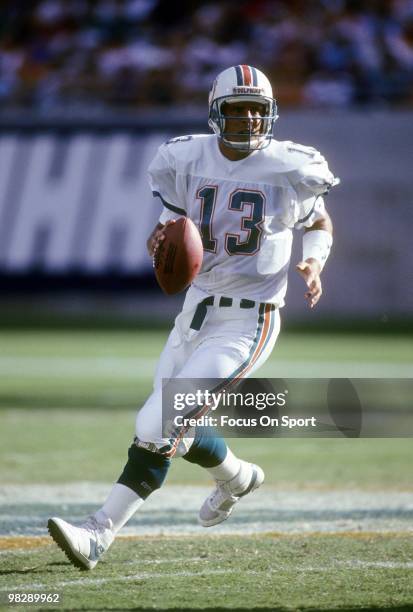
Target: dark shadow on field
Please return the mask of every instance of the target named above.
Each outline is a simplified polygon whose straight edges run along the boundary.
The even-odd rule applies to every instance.
[[[413,603],[400,607],[393,607],[379,608],[375,607],[361,608],[357,607],[351,608],[344,608],[340,607],[336,608],[311,608],[301,607],[295,608],[287,607],[265,607],[243,608],[193,608],[182,608],[183,610],[188,611],[193,610],[198,612],[202,611],[215,612],[242,612],[246,612],[249,610],[256,610],[274,612],[356,612],[371,612],[379,610],[383,612],[412,612],[413,608]],[[135,610],[141,612],[149,612],[154,609],[144,608],[116,608],[117,611],[122,610]],[[172,609],[161,609],[157,608],[157,612],[166,612]]]
[[[1,570],[0,572],[0,576],[6,575],[25,574],[31,574],[44,569],[43,566],[34,566],[36,567],[31,567],[22,569],[20,570],[16,569],[8,570]]]
[[[103,399],[99,394],[93,396],[82,393],[77,394],[74,392],[69,395],[55,394],[38,394],[34,393],[21,395],[0,393],[0,410],[35,409],[58,409],[69,408],[73,410],[83,411],[87,409],[99,411],[116,408],[132,410],[136,412],[136,407],[142,405],[147,397],[148,393],[141,393],[138,391],[131,393],[129,397],[113,397],[113,399],[107,396]]]
[[[50,570],[46,568],[57,567],[72,567],[70,562],[66,562],[51,562],[46,565],[42,563],[38,565],[24,568],[20,569],[0,570],[0,576],[7,575],[23,574],[44,573]]]
[[[294,508],[288,509],[270,509],[263,507],[256,509],[240,510],[232,518],[232,526],[240,528],[255,524],[260,524],[263,531],[276,529],[277,525],[288,524],[292,527],[303,522],[322,523],[335,523],[339,521],[392,520],[413,522],[413,508],[382,508],[323,509],[319,508],[308,510]],[[30,519],[26,516],[20,517],[21,506],[10,504],[2,505],[0,516],[0,535],[45,535],[47,518],[57,514],[63,518],[75,522],[80,522],[95,510],[96,504],[36,504],[30,504]],[[128,526],[143,529],[148,528],[167,528],[171,526],[170,508],[163,509],[151,508],[148,504],[148,509],[140,512],[139,516],[131,519]],[[187,511],[181,510],[179,514],[174,514],[173,524],[175,528],[180,527],[198,527],[196,512],[192,509]]]
[[[323,509],[305,510],[300,509],[282,510],[278,509],[270,510],[262,508],[256,510],[249,509],[244,512],[239,510],[237,515],[231,517],[231,524],[261,523],[260,524],[279,522],[278,523],[301,521],[330,521],[335,522],[339,520],[390,519],[396,519],[413,520],[413,508],[382,508],[337,510],[333,509],[321,510]],[[167,526],[171,524],[171,518],[162,510],[151,509],[151,513],[144,516],[142,511],[136,523],[142,526]],[[183,511],[180,516],[174,516],[174,525],[186,525],[197,524],[193,511],[187,513]],[[128,525],[133,525],[135,521],[132,519]]]
[[[249,607],[242,608],[224,607],[200,607],[192,608],[184,606],[180,609],[186,612],[192,611],[197,612],[248,612],[252,610],[258,610],[264,612],[357,612],[373,612],[377,611],[384,612],[413,612],[413,602],[404,606],[384,607],[357,607],[345,608],[341,607],[329,608],[309,608],[301,606],[297,607],[262,607],[258,606],[253,608]],[[97,608],[93,607],[92,610],[101,610],[117,612],[135,611],[138,612],[153,612],[154,608],[141,607],[121,608]],[[156,612],[169,612],[172,610],[177,610],[177,608],[156,608]],[[69,608],[73,612],[77,612],[84,611],[86,608]],[[65,607],[53,608],[48,607],[47,610],[61,610]]]

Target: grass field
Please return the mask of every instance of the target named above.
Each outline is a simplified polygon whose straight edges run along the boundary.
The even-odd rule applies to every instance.
[[[341,609],[413,609],[413,448],[411,439],[281,439],[231,440],[231,447],[242,456],[262,465],[266,473],[266,485],[240,503],[230,521],[208,531],[196,525],[196,514],[211,482],[203,471],[178,459],[173,463],[166,486],[150,498],[96,570],[86,574],[76,571],[48,538],[45,524],[50,513],[79,520],[101,503],[111,482],[119,476],[133,432],[135,411],[149,392],[156,360],[166,336],[162,331],[0,331],[0,606],[7,607],[6,593],[57,592],[62,596],[58,609],[86,609],[257,608],[294,610]],[[284,334],[260,375],[276,377],[411,377],[413,370],[413,338],[401,336]],[[21,608],[37,608],[32,604],[22,604]]]

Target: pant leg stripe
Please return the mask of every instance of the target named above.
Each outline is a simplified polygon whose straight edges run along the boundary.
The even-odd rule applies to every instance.
[[[276,313],[275,309],[270,306],[269,311],[269,328],[259,352],[254,359],[253,363],[250,364],[251,366],[255,364],[256,361],[260,358],[270,341],[276,324]]]
[[[248,358],[228,377],[222,383],[211,391],[216,392],[234,384],[247,373],[257,360],[265,348],[270,338],[274,328],[275,310],[271,304],[260,305],[259,312],[259,316],[257,330]],[[176,438],[170,438],[170,442],[172,446],[171,450],[164,454],[165,457],[173,457],[181,440],[190,427],[184,427],[180,429]],[[191,418],[199,418],[204,415],[209,411],[209,406],[205,405],[200,408]]]
[[[262,332],[256,343],[255,350],[253,346],[252,349],[253,353],[250,352],[249,358],[247,359],[233,375],[234,382],[243,377],[252,367],[262,353],[270,338],[274,325],[274,317],[272,316],[273,310],[271,304],[266,304],[264,307],[264,322]]]

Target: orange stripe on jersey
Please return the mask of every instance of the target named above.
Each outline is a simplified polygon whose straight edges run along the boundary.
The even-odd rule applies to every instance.
[[[252,76],[250,67],[247,65],[241,65],[243,75],[244,85],[247,86],[251,86],[252,80]]]

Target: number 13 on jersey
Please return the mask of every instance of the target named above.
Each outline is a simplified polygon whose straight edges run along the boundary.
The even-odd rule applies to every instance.
[[[237,189],[229,195],[228,209],[239,216],[239,226],[244,235],[236,233],[226,233],[224,246],[229,255],[252,255],[259,250],[262,232],[262,226],[265,216],[265,195],[260,191]],[[197,197],[201,201],[200,220],[200,229],[204,250],[213,253],[217,253],[218,241],[214,232],[214,215],[216,202],[218,194],[218,186],[207,185],[198,190]],[[244,216],[246,206],[250,214]]]

